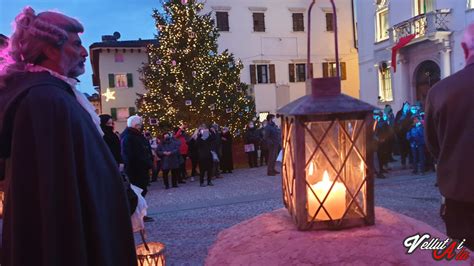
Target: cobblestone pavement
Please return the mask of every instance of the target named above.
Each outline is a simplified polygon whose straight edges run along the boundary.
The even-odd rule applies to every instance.
[[[214,242],[219,232],[240,222],[264,213],[283,207],[281,185],[281,176],[266,176],[266,167],[249,169],[237,169],[231,174],[227,174],[221,179],[214,180],[215,187],[199,187],[199,181],[189,182],[173,189],[165,190],[160,179],[151,186],[147,196],[149,216],[155,217],[156,221],[146,224],[148,241],[160,241],[167,246],[166,255],[168,265],[203,265],[208,249]],[[443,222],[439,217],[440,196],[438,190],[434,185],[436,176],[432,172],[423,176],[411,174],[409,170],[395,170],[388,174],[388,179],[376,179],[375,188],[376,205],[391,209],[427,223],[445,233]],[[136,243],[140,242],[137,234]]]

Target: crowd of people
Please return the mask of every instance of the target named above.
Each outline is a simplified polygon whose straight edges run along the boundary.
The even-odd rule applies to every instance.
[[[228,127],[221,127],[215,123],[208,126],[202,123],[192,134],[188,133],[187,124],[182,124],[171,131],[165,132],[159,136],[153,136],[151,132],[143,130],[143,122],[141,117],[134,115],[128,118],[127,127],[121,134],[115,131],[112,116],[103,113],[100,117],[100,126],[104,133],[103,137],[119,167],[120,171],[126,175],[132,184],[142,189],[142,196],[147,195],[147,188],[151,182],[156,182],[161,171],[165,189],[176,188],[188,181],[194,181],[195,177],[199,178],[200,187],[214,186],[212,180],[216,178],[222,178],[224,173],[230,173],[234,170],[233,151],[233,137]],[[275,116],[271,113],[258,130],[253,121],[248,123],[244,136],[245,146],[250,168],[258,167],[258,157],[260,157],[260,166],[267,163],[268,167],[267,175],[273,176],[279,173],[275,168],[275,163],[281,140],[281,133],[274,120]],[[188,160],[191,165],[191,173],[189,176],[186,167]],[[151,217],[145,217],[145,221],[152,221]]]
[[[400,155],[401,164],[403,169],[411,167],[413,174],[419,174],[423,175],[426,171],[434,170],[434,161],[430,153],[426,147],[424,139],[424,126],[425,114],[421,103],[419,102],[413,105],[406,101],[395,115],[390,105],[386,105],[383,110],[374,110],[374,138],[377,162],[377,178],[385,178],[384,174],[391,170],[388,163],[396,161],[392,155]]]
[[[155,168],[150,178],[150,170],[154,168],[154,160],[161,160],[161,170],[171,174],[172,186],[186,181],[183,165],[188,155],[194,166],[199,165],[200,184],[204,186],[204,175],[207,174],[207,184],[212,186],[212,178],[220,176],[220,172],[232,172],[232,157],[226,158],[232,139],[224,127],[220,133],[218,126],[203,125],[188,138],[185,124],[172,132],[166,132],[160,141],[142,133],[142,119],[137,116],[129,117],[126,130],[119,136],[114,133],[112,119],[108,116],[97,117],[94,108],[77,88],[77,78],[84,73],[87,50],[82,46],[80,36],[84,29],[81,23],[75,19],[56,12],[43,12],[38,14],[30,7],[26,7],[14,20],[15,29],[9,41],[8,54],[0,73],[0,158],[5,161],[6,192],[3,221],[0,265],[116,265],[123,266],[138,265],[130,216],[133,208],[128,202],[120,172],[126,172],[132,182],[143,188],[143,196],[147,191],[147,184],[156,176],[159,169]],[[406,103],[395,117],[389,105],[382,111],[374,111],[375,150],[379,161],[379,178],[386,171],[393,154],[400,153],[402,166],[411,161],[414,172],[422,173],[432,167],[434,160],[426,154],[426,145],[437,162],[437,179],[440,191],[445,198],[445,221],[447,234],[450,238],[463,241],[464,245],[472,250],[474,246],[474,180],[470,169],[474,156],[474,119],[472,79],[474,72],[474,24],[469,24],[465,30],[461,44],[466,61],[465,68],[437,83],[428,94],[426,102],[426,122],[421,104],[412,106]],[[274,165],[281,141],[279,128],[274,124],[274,116],[269,114],[262,138],[248,138],[247,148],[250,165],[255,166],[255,145],[266,145],[268,156],[268,175],[277,174]],[[253,136],[249,122],[248,135]]]

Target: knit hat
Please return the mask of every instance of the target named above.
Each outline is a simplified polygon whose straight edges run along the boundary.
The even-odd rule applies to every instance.
[[[142,123],[142,119],[141,117],[137,115],[132,115],[134,116],[130,116],[127,120],[127,127],[134,127],[138,124],[141,124]]]

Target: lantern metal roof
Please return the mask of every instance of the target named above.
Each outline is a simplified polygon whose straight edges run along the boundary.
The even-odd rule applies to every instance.
[[[347,95],[340,93],[340,81],[338,76],[333,78],[320,78],[312,79],[308,82],[311,82],[312,94],[304,96],[288,104],[277,111],[279,115],[289,116],[306,115],[318,115],[339,114],[343,114],[367,112],[371,112],[377,108],[367,103]]]

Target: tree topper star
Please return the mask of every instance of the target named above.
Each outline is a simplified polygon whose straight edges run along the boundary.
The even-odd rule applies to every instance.
[[[110,100],[114,100],[116,99],[115,95],[115,91],[111,91],[108,87],[106,91],[104,94],[101,94],[106,97],[106,102],[108,102]]]

